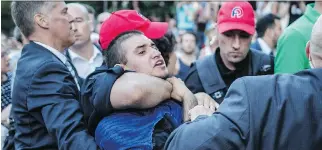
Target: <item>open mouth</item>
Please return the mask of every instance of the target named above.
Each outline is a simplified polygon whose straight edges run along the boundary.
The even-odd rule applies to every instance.
[[[154,68],[155,67],[157,67],[162,66],[163,68],[164,64],[165,64],[163,60],[158,60],[155,64]]]

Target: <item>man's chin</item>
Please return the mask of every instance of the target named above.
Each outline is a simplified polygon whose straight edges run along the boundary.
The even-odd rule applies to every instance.
[[[168,72],[164,72],[162,73],[158,73],[151,75],[157,77],[164,79],[168,77]]]
[[[238,63],[242,61],[244,59],[241,57],[237,57],[235,58],[231,58],[230,57],[229,62],[234,63]]]

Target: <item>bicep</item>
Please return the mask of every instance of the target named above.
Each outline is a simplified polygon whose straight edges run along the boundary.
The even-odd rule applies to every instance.
[[[123,109],[127,108],[128,105],[130,105],[131,99],[135,97],[138,93],[135,93],[134,89],[135,79],[131,80],[128,80],[126,75],[125,74],[115,81],[111,90],[110,98],[113,108],[118,109]]]

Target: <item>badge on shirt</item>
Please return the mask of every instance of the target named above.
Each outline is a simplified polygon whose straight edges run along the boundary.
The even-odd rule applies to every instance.
[[[221,89],[220,91],[218,91],[212,94],[212,98],[216,100],[216,99],[220,99],[220,98],[224,97],[224,93]]]

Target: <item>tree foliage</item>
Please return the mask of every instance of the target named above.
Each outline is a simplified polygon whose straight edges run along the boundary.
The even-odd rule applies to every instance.
[[[175,9],[174,2],[172,1],[139,1],[139,7],[142,14],[147,17],[158,17],[162,20],[159,21],[165,21],[166,16],[173,16],[175,13]],[[96,16],[100,13],[106,10],[110,12],[122,9],[133,9],[132,2],[133,1],[109,1],[105,2],[101,1],[66,1],[66,3],[76,2],[88,4],[94,8],[96,12]],[[11,16],[10,5],[11,1],[1,1],[1,27],[2,33],[4,33],[7,35],[11,36],[13,30],[15,26]],[[108,6],[105,9],[104,6]]]

